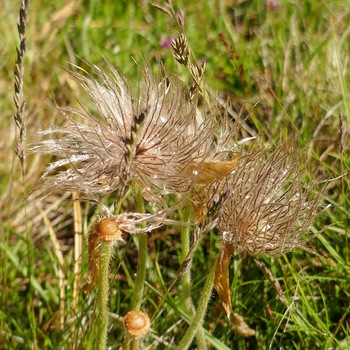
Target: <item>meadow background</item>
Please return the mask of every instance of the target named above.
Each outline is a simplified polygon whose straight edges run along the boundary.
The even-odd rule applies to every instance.
[[[325,194],[324,205],[332,205],[313,223],[312,233],[321,232],[309,245],[316,255],[299,250],[278,258],[256,257],[266,264],[273,277],[264,274],[251,256],[235,254],[231,263],[231,290],[233,307],[257,333],[255,337],[243,338],[235,334],[214,291],[204,324],[211,349],[350,349],[350,198],[349,194],[350,68],[350,4],[348,0],[322,1],[301,0],[249,1],[193,1],[174,1],[175,8],[183,8],[185,15],[185,31],[196,59],[200,62],[206,58],[206,81],[218,99],[229,102],[233,113],[245,118],[253,133],[259,133],[266,143],[274,143],[280,139],[295,141],[305,152],[312,169],[320,179],[332,179]],[[51,158],[27,155],[24,178],[21,165],[15,153],[16,128],[13,118],[13,72],[18,42],[17,26],[19,1],[1,0],[0,27],[0,279],[0,349],[93,349],[96,317],[94,311],[95,291],[86,296],[73,287],[77,280],[74,252],[76,246],[74,234],[81,227],[84,234],[95,215],[95,208],[90,205],[73,206],[70,195],[51,195],[40,202],[40,190],[25,200]],[[61,125],[65,121],[55,105],[78,106],[77,99],[88,104],[87,98],[65,70],[72,63],[90,69],[86,62],[103,65],[103,57],[119,67],[135,87],[138,83],[140,74],[136,63],[146,58],[156,70],[161,59],[167,71],[189,80],[189,74],[174,61],[171,48],[163,45],[166,40],[178,34],[177,24],[147,1],[48,1],[32,0],[29,7],[28,50],[25,59],[24,87],[27,117],[26,122],[28,144],[38,138],[37,133],[53,124]],[[167,296],[166,289],[179,267],[180,238],[178,228],[163,228],[149,235],[149,255],[147,279],[143,305],[152,319],[153,332],[144,339],[144,347],[150,349],[172,349],[180,341],[189,319],[183,308],[179,284]],[[128,311],[137,261],[136,247],[131,239],[115,253],[111,269],[111,291],[110,302],[112,315],[109,342],[110,349],[117,349],[123,338],[123,327],[120,317]],[[206,276],[220,245],[217,233],[213,230],[203,241],[194,254],[192,272],[192,289],[194,302],[198,299]],[[87,272],[87,254],[84,246],[82,257],[82,282]],[[276,279],[281,287],[276,289]]]

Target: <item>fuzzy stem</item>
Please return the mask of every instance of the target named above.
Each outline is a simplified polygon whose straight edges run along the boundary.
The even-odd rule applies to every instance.
[[[100,241],[100,266],[99,271],[98,290],[97,301],[99,312],[99,316],[97,340],[96,349],[101,350],[105,350],[107,342],[108,315],[108,307],[109,287],[109,283],[108,279],[110,259],[111,259],[112,243],[108,242]]]
[[[182,285],[183,291],[182,293],[186,311],[189,315],[191,319],[194,317],[196,311],[192,301],[191,292],[191,266],[188,266],[182,277]],[[190,225],[184,225],[182,229],[181,236],[182,258],[182,263],[187,256],[190,250]],[[207,349],[204,332],[202,327],[199,327],[197,334],[197,344],[198,350],[205,350]],[[183,222],[188,222],[191,212],[189,205],[184,210]]]
[[[194,309],[193,304],[191,298],[191,292],[190,288],[191,282],[190,267],[189,265],[184,273],[182,279],[182,283],[183,291],[182,293],[185,306],[185,310],[189,313],[191,317],[194,315]],[[189,252],[190,246],[190,225],[184,225],[182,229],[181,236],[182,260],[183,263]],[[186,222],[189,220],[190,215],[190,211],[189,207],[185,207],[183,221]]]
[[[131,304],[131,310],[139,310],[140,308],[143,294],[146,272],[147,250],[147,233],[143,233],[138,235],[139,246],[138,255],[138,262],[137,273],[135,283],[134,292]]]
[[[131,303],[131,310],[139,310],[141,305],[145,281],[146,272],[147,250],[147,233],[142,233],[138,235],[139,246],[138,253],[138,261],[137,272],[134,289],[134,292]],[[136,208],[139,213],[144,213],[144,204],[141,189],[135,185],[136,204]]]
[[[186,350],[191,345],[192,341],[203,321],[204,316],[208,305],[210,300],[212,290],[214,282],[216,264],[214,264],[209,273],[206,280],[203,290],[202,290],[195,316],[180,343],[177,350]]]
[[[146,273],[148,237],[146,233],[141,233],[134,237],[138,240],[139,245],[138,250],[138,263],[134,288],[134,290],[131,302],[131,310],[140,310],[143,295]],[[134,186],[136,199],[135,203],[137,212],[144,213],[144,204],[141,189],[135,184]],[[127,335],[124,344],[123,349],[126,350],[132,349],[133,350],[139,349],[140,345],[138,340],[131,336]]]

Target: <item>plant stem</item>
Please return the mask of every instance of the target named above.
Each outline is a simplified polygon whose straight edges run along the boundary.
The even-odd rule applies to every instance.
[[[108,313],[109,282],[108,280],[110,257],[111,259],[112,243],[108,242],[100,241],[100,264],[99,273],[98,290],[97,301],[99,313],[98,324],[98,329],[96,349],[101,350],[105,350],[107,342]]]
[[[210,298],[214,282],[216,264],[214,264],[210,271],[208,275],[202,293],[201,291],[201,296],[199,300],[198,305],[195,316],[192,321],[192,322],[186,332],[177,349],[178,350],[186,350],[191,344],[193,339],[202,323],[205,314]]]
[[[131,302],[130,310],[140,310],[143,294],[146,274],[147,256],[148,238],[147,233],[142,233],[135,236],[135,239],[138,240],[138,263],[134,288],[134,290]],[[141,190],[138,185],[134,185],[135,200],[135,204],[137,212],[144,213],[144,204]],[[123,349],[126,350],[132,349],[133,350],[139,349],[140,345],[139,340],[127,334],[124,344]]]
[[[192,301],[191,292],[191,263],[190,263],[183,275],[182,280],[182,285],[183,291],[182,293],[186,311],[192,320],[194,316],[196,311]],[[188,254],[190,249],[190,225],[184,225],[182,229],[181,236],[182,259],[182,263]],[[205,350],[207,349],[204,332],[201,326],[197,333],[197,346],[198,350]],[[184,215],[182,220],[186,223],[189,219],[191,214],[190,206],[187,206],[184,210]]]
[[[182,293],[186,312],[190,314],[191,318],[194,314],[194,307],[191,298],[190,284],[191,284],[190,266],[189,265],[184,273],[182,279],[182,286],[183,290]],[[190,248],[190,226],[185,224],[182,228],[181,237],[181,241],[182,259],[181,263],[183,263],[189,252]],[[182,219],[184,223],[188,222],[190,215],[190,208],[188,205],[184,210],[184,214]]]
[[[138,255],[138,262],[137,271],[134,289],[134,292],[131,303],[131,310],[139,310],[141,305],[145,281],[146,272],[147,250],[147,233],[142,233],[137,236],[139,244]],[[139,213],[144,213],[144,204],[141,189],[135,184],[136,208]]]
[[[139,246],[138,257],[138,262],[137,273],[135,283],[134,292],[131,303],[131,310],[140,310],[143,293],[146,273],[147,248],[147,233],[143,233],[138,235]]]

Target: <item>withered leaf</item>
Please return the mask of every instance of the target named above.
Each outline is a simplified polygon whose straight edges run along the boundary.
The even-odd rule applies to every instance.
[[[220,255],[216,267],[214,283],[214,287],[218,294],[227,315],[229,319],[232,312],[231,296],[230,292],[229,279],[229,267],[232,255],[234,248],[231,244],[226,246],[224,246],[220,253]]]

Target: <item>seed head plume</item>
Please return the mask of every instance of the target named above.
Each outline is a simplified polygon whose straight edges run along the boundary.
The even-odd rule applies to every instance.
[[[285,145],[281,145],[271,152],[263,148],[242,152],[239,162],[228,180],[230,193],[218,222],[218,228],[222,233],[222,246],[219,262],[216,269],[215,286],[229,317],[232,311],[229,287],[228,269],[233,251],[249,253],[253,255],[266,254],[274,256],[289,252],[295,248],[300,248],[308,250],[305,243],[314,236],[308,234],[311,224],[317,213],[320,200],[320,194],[314,195],[315,183],[304,185],[305,173],[301,166],[301,160],[297,151],[291,147],[287,149]]]
[[[265,253],[271,255],[278,255],[289,252],[295,248],[307,249],[305,244],[312,236],[305,237],[316,214],[319,203],[319,196],[313,197],[314,183],[304,186],[305,174],[301,168],[301,160],[296,152],[292,149],[287,150],[284,146],[280,146],[269,155],[262,149],[255,151],[250,151],[247,155],[243,155],[230,181],[231,185],[231,195],[221,216],[218,227],[223,234],[224,245],[233,245],[237,251],[245,251],[251,254],[256,255]]]
[[[189,94],[178,77],[157,78],[151,75],[150,69],[146,64],[142,71],[142,82],[137,94],[133,93],[125,78],[121,76],[109,63],[107,72],[94,66],[94,77],[77,73],[71,73],[87,92],[94,106],[92,111],[83,105],[80,110],[69,108],[61,108],[62,113],[67,117],[67,123],[62,127],[55,127],[43,132],[47,139],[32,147],[32,151],[55,155],[58,159],[47,167],[41,179],[41,185],[50,191],[65,190],[76,191],[88,198],[124,190],[132,181],[136,181],[150,195],[176,192],[183,193],[190,189],[194,170],[194,164],[200,166],[210,149],[214,127],[212,118],[204,119],[199,112],[195,100],[190,101],[185,97]],[[84,122],[77,122],[76,116],[81,116]]]

